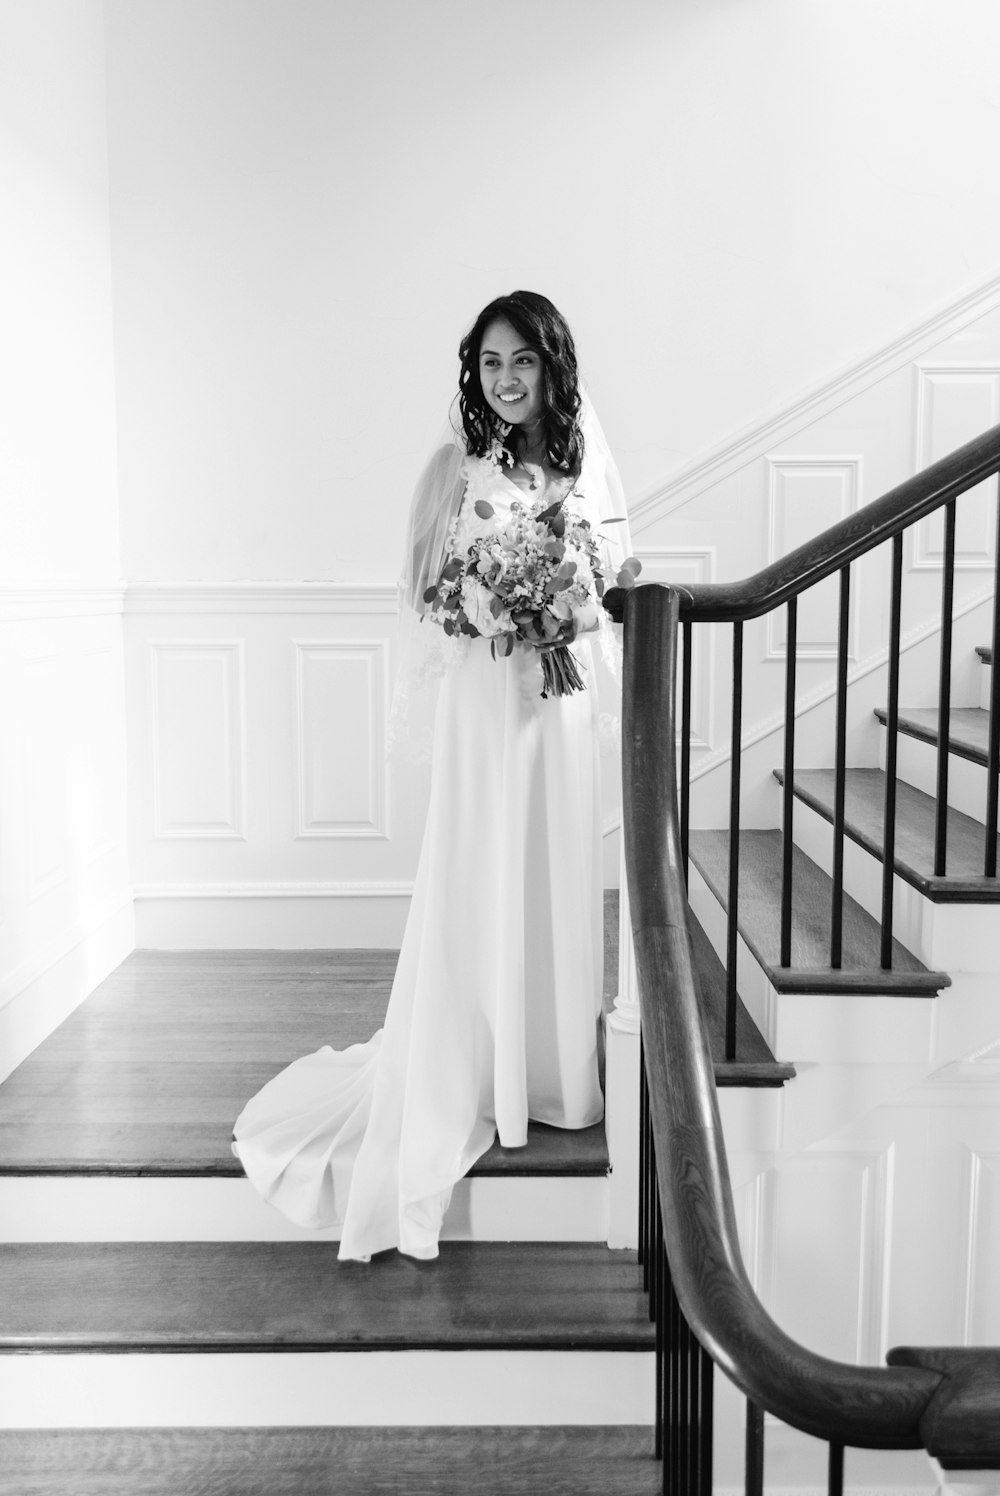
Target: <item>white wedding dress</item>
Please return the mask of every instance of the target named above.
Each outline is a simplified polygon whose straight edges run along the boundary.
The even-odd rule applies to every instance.
[[[467,640],[441,681],[436,709],[429,809],[414,892],[384,1026],[368,1042],[339,1051],[326,1046],[285,1068],[249,1102],[235,1125],[233,1149],[254,1186],[267,1200],[300,1225],[340,1227],[339,1257],[364,1259],[390,1247],[419,1258],[434,1258],[453,1187],[495,1141],[510,1149],[525,1145],[529,1118],[564,1128],[586,1128],[603,1116],[597,1049],[603,959],[600,797],[597,688],[543,700],[538,655],[523,646],[495,661],[486,639]],[[465,490],[458,519],[458,545],[506,519],[512,501],[525,495],[488,459],[462,459]],[[594,686],[590,641],[586,637],[572,646],[589,686]],[[473,512],[474,499],[486,496],[496,516],[485,522]]]

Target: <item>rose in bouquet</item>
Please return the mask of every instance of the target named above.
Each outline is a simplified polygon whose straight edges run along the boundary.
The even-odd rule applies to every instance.
[[[489,638],[494,658],[508,656],[518,642],[540,651],[543,678],[542,696],[563,695],[586,688],[577,660],[567,645],[574,637],[598,626],[600,605],[607,583],[599,540],[588,521],[568,509],[566,498],[547,505],[543,500],[531,505],[514,501],[508,521],[473,539],[460,554],[453,541],[439,579],[423,594],[431,618],[442,625],[447,634]],[[634,557],[625,561],[615,580],[620,587],[632,587],[641,565]],[[473,507],[481,520],[492,519],[495,511],[487,501],[479,499]]]

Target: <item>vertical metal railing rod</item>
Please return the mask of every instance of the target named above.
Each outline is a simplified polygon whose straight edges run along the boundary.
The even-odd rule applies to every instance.
[[[688,1341],[689,1393],[690,1413],[688,1427],[688,1476],[687,1489],[691,1496],[697,1496],[701,1485],[700,1469],[701,1443],[700,1435],[702,1411],[701,1373],[702,1369],[701,1348],[693,1332],[689,1331]]]
[[[714,1364],[708,1352],[699,1347],[701,1363],[701,1409],[699,1435],[699,1480],[697,1496],[712,1496],[713,1474],[714,1402]]]
[[[836,708],[834,809],[831,928],[831,967],[838,970],[842,962],[844,834],[846,782],[846,724],[848,656],[850,609],[850,567],[844,567],[840,573],[840,592]]]
[[[793,849],[793,794],[797,629],[797,598],[792,598],[787,605],[783,792],[781,921],[780,928],[780,963],[784,968],[791,965],[792,885]]]
[[[903,539],[901,533],[892,540],[890,611],[890,632],[888,666],[888,691],[886,716],[882,907],[881,914],[881,967],[888,971],[892,966],[892,934],[893,918],[898,726],[898,715]]]
[[[996,554],[994,580],[994,596],[990,672],[990,706],[987,763],[987,791],[984,876],[997,877],[998,801],[1000,797],[1000,494],[998,492]]]
[[[689,862],[691,725],[692,663],[692,644],[693,626],[689,620],[682,624],[682,639],[683,643],[681,689],[681,758],[680,781],[680,820],[682,853],[684,874],[687,883]]]
[[[746,1406],[745,1451],[745,1496],[763,1496],[764,1486],[764,1410],[748,1399]]]
[[[667,1451],[663,1471],[663,1486],[664,1496],[673,1496],[679,1489],[678,1479],[681,1455],[681,1435],[679,1403],[681,1346],[680,1342],[681,1320],[679,1305],[671,1281],[666,1306],[669,1324],[670,1359],[668,1381],[668,1399],[666,1412],[667,1440]]]
[[[677,1403],[678,1425],[678,1469],[677,1490],[686,1494],[689,1490],[690,1471],[688,1435],[691,1421],[690,1394],[690,1329],[678,1306],[678,1335],[679,1345]]]
[[[952,621],[954,584],[954,563],[956,506],[954,499],[944,507],[945,528],[942,585],[942,607],[939,691],[934,876],[943,877],[946,873],[950,719]]]
[[[828,1496],[843,1496],[844,1468],[844,1445],[832,1442],[829,1445],[828,1474]]]
[[[741,750],[743,623],[738,621],[733,624],[733,677],[729,837],[729,860],[726,970],[727,982],[725,1038],[725,1058],[730,1061],[736,1058],[737,968],[737,936],[739,869],[739,835]]]
[[[640,1031],[639,1048],[639,1164],[637,1255],[639,1264],[644,1268],[644,1290],[648,1292],[648,1277],[647,1254],[645,1250],[646,1214],[648,1183],[648,1172],[646,1156],[647,1135],[649,1128],[649,1102],[645,1068],[644,1044]]]
[[[655,1428],[655,1456],[661,1459],[665,1458],[664,1445],[669,1433],[664,1416],[665,1397],[664,1374],[668,1364],[668,1346],[665,1341],[666,1319],[663,1301],[665,1284],[664,1279],[665,1255],[663,1250],[662,1223],[657,1199],[656,1208],[655,1258],[652,1267],[651,1282],[655,1287],[655,1292],[651,1292],[651,1303],[654,1307],[655,1343],[655,1399],[656,1405]]]

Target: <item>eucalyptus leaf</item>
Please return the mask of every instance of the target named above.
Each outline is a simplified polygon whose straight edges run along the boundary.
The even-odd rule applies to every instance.
[[[486,520],[494,516],[495,511],[493,506],[486,500],[480,499],[475,502],[474,507],[475,513],[482,519]]]

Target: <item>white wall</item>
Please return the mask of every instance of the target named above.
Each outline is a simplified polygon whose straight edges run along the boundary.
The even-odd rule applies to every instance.
[[[123,682],[102,6],[95,0],[9,0],[0,6],[0,189],[5,213],[0,248],[3,348],[0,373],[3,438],[0,444],[0,698],[3,702],[0,767],[0,1074],[6,1074],[132,948],[132,928],[124,820],[125,724]]]
[[[525,284],[548,292],[566,311],[633,498],[647,494],[708,447],[902,332],[996,270],[1000,199],[991,190],[999,13],[989,0],[862,0],[804,5],[797,0],[628,0],[511,0],[501,11],[478,0],[374,0],[362,6],[334,0],[108,0],[109,103],[125,571],[130,578],[392,580],[408,491],[451,398],[457,339],[476,309],[498,291]]]

